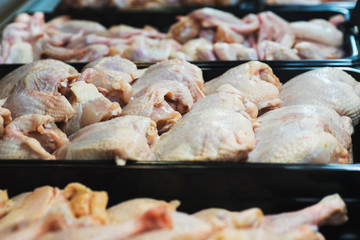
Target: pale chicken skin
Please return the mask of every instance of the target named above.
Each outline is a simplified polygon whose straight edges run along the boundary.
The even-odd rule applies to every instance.
[[[158,63],[149,67],[141,77],[134,82],[133,86],[133,94],[136,95],[140,91],[145,88],[157,81],[166,80],[178,81],[182,83],[189,88],[191,94],[195,102],[196,102],[204,97],[204,93],[203,91],[204,85],[204,81],[201,69],[195,65],[192,64],[180,59],[176,59],[172,60],[169,60]]]
[[[6,76],[4,81],[1,81],[0,86],[9,90],[8,94],[9,94],[3,106],[11,111],[12,118],[15,118],[27,114],[38,114],[49,115],[55,118],[55,122],[65,122],[75,113],[69,102],[64,95],[68,89],[68,85],[79,76],[78,72],[71,66],[56,60],[40,60],[37,62],[33,63],[28,66],[26,65],[22,68],[15,70]],[[6,98],[6,93],[4,90],[1,96]],[[12,78],[17,80],[11,82]]]
[[[69,98],[75,113],[69,121],[63,125],[62,129],[67,135],[71,135],[80,129],[91,124],[98,122],[105,121],[113,117],[120,116],[122,110],[118,102],[112,102],[103,96],[97,89],[95,85],[86,83],[82,81],[71,83],[70,88],[72,94]]]
[[[359,122],[360,116],[360,84],[349,74],[339,69],[327,67],[306,72],[295,77],[283,85],[283,89],[280,94],[280,98],[283,102],[282,106],[286,106],[304,104],[313,104],[326,106],[333,109],[342,116],[347,116],[351,118],[354,126]]]
[[[243,97],[237,93],[219,92],[206,97],[202,100],[196,103],[191,111],[185,115],[181,121],[161,136],[159,142],[154,147],[155,154],[162,160],[167,161],[185,160],[204,161],[240,161],[246,158],[248,153],[255,147],[255,138],[253,130],[253,121],[246,111],[246,107],[243,104]],[[201,125],[197,124],[201,121]],[[172,140],[177,139],[177,141]]]
[[[261,126],[254,130],[257,143],[255,148],[249,155],[248,162],[286,163],[350,163],[352,158],[349,153],[351,150],[351,132],[352,134],[351,120],[346,117],[340,117],[336,112],[329,108],[321,106],[311,105],[294,105],[270,111],[257,119]]]
[[[60,230],[105,224],[106,220],[106,212],[107,196],[106,192],[95,192],[78,183],[70,183],[62,190],[48,186],[41,187],[36,189],[32,192],[22,194],[11,199],[7,199],[6,204],[9,206],[4,216],[0,218],[0,235],[1,239],[38,239],[50,232]]]
[[[81,129],[74,134],[69,138],[70,142],[59,149],[55,153],[56,159],[75,160],[98,160],[102,159],[117,160],[153,160],[156,158],[149,147],[157,141],[158,136],[156,127],[156,123],[149,118],[140,116],[125,116],[102,122],[92,124]]]
[[[124,107],[123,115],[135,115],[149,117],[155,122],[156,122],[159,133],[167,131],[182,118],[182,115],[189,111],[193,105],[194,101],[188,88],[183,84],[179,82],[167,80],[160,81],[153,84],[139,92],[135,95],[129,104]]]
[[[27,114],[13,120],[4,130],[4,136],[0,141],[0,159],[47,159],[52,160],[56,158],[51,153],[68,142],[67,136],[54,124],[54,117],[36,114]]]
[[[264,111],[280,107],[281,101],[279,98],[279,94],[281,90],[281,84],[278,78],[273,73],[272,69],[266,64],[256,61],[252,61],[233,68],[229,70],[220,76],[205,83],[205,93],[208,95],[216,91],[217,88],[224,84],[229,84],[239,90],[242,95],[257,105],[259,111]]]
[[[148,198],[139,198],[125,201],[106,209],[108,198],[107,193],[103,191],[93,191],[80,183],[70,183],[63,190],[48,186],[36,188],[33,192],[26,192],[9,199],[6,191],[0,190],[0,238],[6,240],[18,239],[29,240],[87,239],[118,240],[122,239],[141,240],[154,240],[163,239],[172,240],[181,239],[190,240],[222,239],[226,240],[241,239],[310,239],[323,240],[324,238],[318,230],[318,226],[343,224],[348,220],[346,207],[345,203],[338,194],[329,195],[316,204],[298,211],[269,215],[264,215],[260,208],[254,208],[233,212],[219,208],[204,209],[192,215],[175,211],[181,202],[175,200],[170,202]]]

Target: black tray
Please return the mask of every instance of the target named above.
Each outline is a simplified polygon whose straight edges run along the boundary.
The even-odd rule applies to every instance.
[[[39,164],[43,163],[56,164],[79,165],[87,164],[96,165],[109,165],[114,166],[116,161],[110,160],[102,160],[100,159],[95,161],[93,160],[89,161],[83,160],[76,161],[62,160],[50,161],[38,160],[0,160],[0,169],[2,164],[10,164],[14,163],[19,164]],[[277,67],[272,66],[273,72],[280,80],[284,84],[292,78],[302,73],[317,68],[315,67],[310,67],[302,66],[301,68],[289,66],[287,67]],[[220,75],[232,67],[227,64],[212,66],[207,66],[205,63],[201,64],[194,63],[200,67],[203,73],[204,80],[208,81]],[[355,128],[355,132],[352,137],[353,149],[353,157],[354,163],[360,163],[360,132],[360,123]],[[156,166],[171,165],[187,165],[191,166],[195,164],[194,162],[160,162],[158,161],[145,163],[128,161],[126,164],[127,166],[136,165],[152,165]],[[21,65],[0,65],[0,79],[7,74]],[[356,79],[360,81],[360,69],[345,67],[338,67],[351,75]],[[223,163],[202,162],[204,163],[196,163],[196,165],[207,166],[214,166],[218,165],[222,166]],[[73,66],[80,72],[86,64],[84,63],[74,63]],[[144,68],[149,66],[153,63],[137,63],[138,68]]]
[[[189,8],[183,8],[179,9],[150,9],[144,12],[140,12],[136,10],[130,10],[112,9],[105,11],[96,9],[85,11],[71,9],[64,11],[58,11],[55,13],[49,13],[45,15],[47,21],[61,15],[67,15],[74,19],[83,19],[96,21],[107,27],[120,24],[127,24],[136,27],[142,27],[146,25],[150,25],[155,27],[162,32],[167,32],[170,26],[177,21],[175,16],[188,14],[193,9]],[[347,56],[341,59],[317,60],[291,60],[263,61],[266,63],[270,63],[274,66],[302,66],[305,64],[308,66],[323,66],[327,65],[338,66],[346,66],[350,67],[359,61],[359,34],[357,28],[349,24],[344,24],[344,49]],[[310,9],[278,9],[276,13],[288,21],[309,20],[315,18],[322,18],[326,19],[337,14],[344,14],[348,21],[350,18],[350,10],[343,8],[330,7],[326,10]],[[255,13],[259,11],[249,11],[231,7],[225,10],[230,12],[241,18],[250,13]],[[235,66],[245,62],[246,61],[225,61],[203,62],[203,64],[215,66],[225,64],[231,64],[228,66]],[[12,21],[0,22],[0,29],[10,22]]]
[[[299,9],[309,10],[313,9],[322,10],[326,10],[330,8],[337,7],[345,8],[351,10],[355,7],[356,3],[357,2],[345,1],[340,1],[328,2],[320,4],[312,4],[314,5],[308,4],[266,4],[266,0],[254,0],[253,5],[255,9],[264,10],[269,10],[276,11],[279,9],[286,9],[290,10]]]
[[[329,239],[343,240],[348,239],[360,239],[360,229],[357,225],[360,221],[360,192],[357,185],[360,181],[360,165],[296,165],[240,164],[228,163],[211,166],[191,165],[172,165],[154,166],[148,165],[123,167],[103,166],[72,166],[54,163],[56,164],[38,164],[32,165],[2,164],[0,170],[0,189],[8,189],[9,195],[13,196],[22,192],[30,191],[39,186],[48,185],[62,187],[71,182],[80,182],[95,190],[106,190],[109,194],[110,199],[109,206],[132,198],[145,197],[167,200],[177,199],[181,201],[180,211],[191,213],[210,207],[219,207],[231,210],[241,210],[253,207],[260,207],[267,214],[297,210],[315,203],[325,196],[334,193],[339,193],[345,201],[348,207],[349,221],[344,225],[337,227],[326,227],[319,229]]]

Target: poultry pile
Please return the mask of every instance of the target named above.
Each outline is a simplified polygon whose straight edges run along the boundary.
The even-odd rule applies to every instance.
[[[343,44],[344,33],[336,27],[346,19],[341,15],[335,16],[328,21],[323,19],[315,19],[308,21],[288,22],[274,13],[269,11],[256,14],[250,14],[241,19],[230,13],[210,8],[203,8],[194,11],[186,16],[178,16],[179,21],[172,25],[167,33],[163,33],[150,26],[137,28],[126,25],[118,25],[107,28],[96,22],[81,20],[72,20],[64,16],[53,19],[45,23],[43,13],[39,12],[35,13],[31,16],[25,13],[19,14],[13,23],[6,26],[2,33],[0,63],[29,63],[39,59],[50,58],[68,62],[86,62],[93,61],[105,56],[119,55],[133,61],[158,61],[176,58],[180,58],[190,61],[242,60],[289,60],[312,59],[332,59],[344,57]]]
[[[47,186],[40,187],[31,192],[26,192],[9,199],[6,191],[0,190],[0,238],[4,240],[11,239],[36,240],[74,239],[129,239],[133,240],[158,239],[194,239],[198,240],[237,239],[326,239],[318,230],[318,226],[329,225],[341,225],[347,221],[346,206],[344,202],[338,194],[329,195],[316,204],[298,211],[271,215],[266,215],[258,208],[253,208],[241,211],[230,211],[218,208],[205,209],[193,214],[182,213],[176,210],[180,203],[176,200],[169,202],[147,198],[140,198],[129,200],[107,208],[108,194],[103,191],[93,191],[80,183],[70,183],[63,189]]]
[[[141,9],[145,8],[168,7],[191,6],[226,6],[235,5],[242,1],[240,0],[181,0],[94,0],[64,0],[64,7],[71,8],[101,8],[105,7],[128,8],[137,8]]]
[[[120,165],[129,160],[147,161],[238,161],[280,163],[352,163],[352,140],[353,128],[360,120],[360,85],[351,75],[339,69],[329,67],[312,70],[297,76],[282,85],[269,66],[263,62],[253,61],[242,64],[205,83],[200,68],[182,59],[167,60],[150,66],[146,69],[138,69],[134,63],[118,56],[102,58],[86,65],[81,73],[68,64],[55,60],[39,60],[16,69],[0,81],[0,159],[7,159],[114,160]]]

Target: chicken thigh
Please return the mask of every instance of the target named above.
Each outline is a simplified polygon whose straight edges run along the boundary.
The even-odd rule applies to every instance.
[[[137,93],[133,98],[129,104],[124,107],[123,115],[135,115],[149,117],[155,122],[156,122],[159,133],[167,131],[182,118],[182,115],[189,111],[193,105],[194,100],[193,99],[188,88],[180,82],[165,80],[163,81],[155,82],[155,83]]]
[[[283,89],[280,94],[280,98],[283,102],[282,106],[286,106],[302,104],[314,104],[327,106],[333,109],[342,116],[347,116],[351,118],[354,126],[360,121],[360,84],[349,74],[339,69],[328,67],[306,72],[295,77],[283,85]]]
[[[184,116],[182,120],[160,137],[160,141],[154,146],[154,150],[161,160],[167,161],[186,160],[204,161],[208,160],[215,161],[223,160],[228,161],[240,161],[247,157],[248,152],[254,148],[255,144],[255,138],[253,130],[253,121],[246,112],[246,108],[243,103],[243,97],[237,93],[235,88],[234,93],[226,92],[218,92],[206,97],[195,104],[192,110]]]
[[[98,160],[102,159],[119,160],[154,160],[155,157],[149,147],[157,140],[158,136],[155,123],[150,118],[138,116],[123,116],[108,121],[92,124],[81,129],[74,134],[69,138],[70,142],[59,149],[55,153],[56,159],[77,160]]]
[[[278,79],[273,73],[272,69],[266,64],[256,61],[252,61],[233,68],[229,70],[220,76],[210,81],[205,83],[205,93],[208,95],[216,91],[217,88],[224,84],[230,84],[241,92],[242,95],[257,105],[259,111],[264,111],[280,107],[281,101],[279,98],[279,94],[281,89],[281,84]]]
[[[351,135],[352,131],[351,120],[347,117],[341,117],[333,110],[325,106],[313,105],[294,105],[270,111],[258,118],[260,124],[259,128],[255,129],[255,133],[257,144],[255,148],[249,155],[248,162],[286,163],[350,163],[352,158],[349,153],[351,150]]]
[[[65,122],[75,113],[69,102],[63,95],[68,91],[68,85],[79,76],[78,72],[71,66],[56,60],[40,60],[15,70],[9,74],[0,82],[1,98],[5,97],[9,94],[3,106],[11,111],[12,117],[15,118],[27,114],[38,114],[49,115],[55,118],[55,122]]]
[[[204,82],[201,69],[195,65],[192,64],[180,59],[172,59],[174,60],[169,60],[158,63],[149,67],[141,77],[134,82],[133,86],[133,94],[135,95],[143,89],[158,81],[164,80],[168,80],[177,81],[182,83],[189,88],[191,94],[195,102],[196,102],[204,97],[203,88]]]
[[[68,142],[66,135],[54,124],[54,117],[37,114],[30,114],[28,115],[24,115],[13,120],[5,129],[3,138],[0,142],[0,159],[54,159],[54,156],[49,153],[51,153]]]

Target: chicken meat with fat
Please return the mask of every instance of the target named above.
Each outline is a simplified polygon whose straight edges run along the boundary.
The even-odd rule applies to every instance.
[[[87,83],[83,81],[73,82],[70,86],[71,94],[69,100],[75,112],[71,119],[66,123],[62,126],[62,130],[69,136],[84,127],[98,122],[105,121],[113,117],[120,116],[122,110],[118,102],[112,102],[103,96],[97,89],[94,84]]]
[[[54,122],[54,118],[50,116],[35,114],[27,114],[29,115],[24,115],[15,119],[5,128],[3,137],[0,141],[0,159],[55,159],[52,153],[59,148],[68,142],[67,136],[58,128]]]
[[[157,124],[158,132],[162,133],[167,131],[182,118],[182,115],[189,111],[193,105],[194,101],[188,88],[180,82],[168,80],[159,81],[143,89],[135,95],[133,97],[129,104],[124,107],[122,115],[135,115],[149,117]]]

